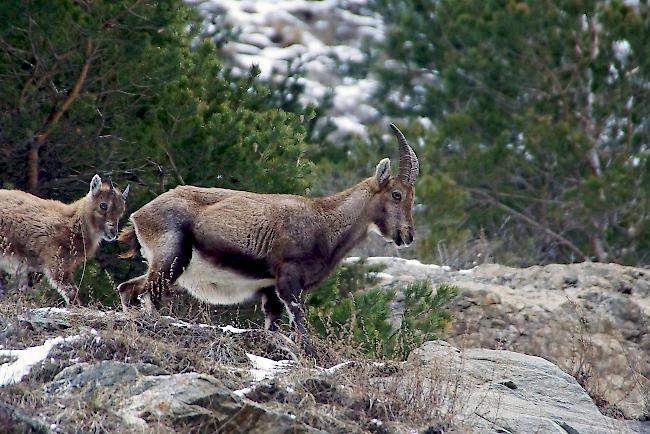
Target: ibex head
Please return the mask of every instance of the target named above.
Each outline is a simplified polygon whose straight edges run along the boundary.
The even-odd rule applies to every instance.
[[[417,156],[406,140],[403,134],[394,124],[389,124],[397,138],[399,146],[399,167],[397,176],[391,177],[390,162],[388,158],[381,160],[377,166],[375,175],[380,191],[375,195],[376,199],[371,207],[371,229],[378,233],[388,241],[394,242],[398,247],[410,245],[414,239],[414,227],[412,213],[414,198],[414,184],[419,171],[419,164]]]
[[[90,190],[87,197],[88,203],[88,222],[97,233],[101,233],[104,240],[109,241],[114,241],[118,233],[118,223],[125,210],[126,201],[131,186],[127,186],[125,190],[121,192],[114,186],[112,182],[103,182],[99,175],[95,174],[90,183]]]

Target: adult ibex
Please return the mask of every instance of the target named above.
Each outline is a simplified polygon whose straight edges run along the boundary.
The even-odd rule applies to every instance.
[[[25,276],[32,272],[41,272],[63,298],[67,304],[76,300],[78,289],[73,280],[73,272],[79,264],[93,257],[102,239],[112,241],[116,238],[118,231],[118,222],[125,210],[125,203],[129,190],[128,186],[122,193],[110,183],[103,182],[99,176],[95,175],[90,183],[89,193],[83,198],[71,204],[66,204],[52,200],[46,200],[18,190],[0,190],[0,269],[12,274]]]
[[[145,294],[144,301],[149,310],[159,306],[163,290],[176,281],[198,299],[214,304],[236,304],[261,295],[266,318],[266,329],[275,330],[285,306],[291,321],[299,332],[304,332],[303,292],[319,284],[350,249],[359,243],[369,231],[375,231],[398,246],[409,245],[414,239],[412,208],[414,197],[414,183],[419,170],[418,159],[399,129],[390,124],[398,140],[400,155],[398,175],[391,177],[389,159],[385,158],[377,165],[375,175],[342,192],[326,197],[312,199],[300,196],[279,194],[260,194],[216,188],[182,186],[166,192],[132,214],[129,225],[118,237],[132,247],[124,257],[134,256],[140,243],[142,254],[149,264],[147,273],[123,283],[118,288],[124,311],[139,294]]]

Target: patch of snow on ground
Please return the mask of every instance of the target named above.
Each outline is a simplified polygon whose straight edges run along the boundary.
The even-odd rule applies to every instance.
[[[474,272],[477,267],[474,267],[470,269],[466,269],[458,270],[458,274],[472,274]]]
[[[69,313],[68,309],[66,308],[50,307],[42,307],[44,308],[39,308],[31,309],[32,312],[44,314],[65,314]]]
[[[331,375],[333,374],[339,370],[354,363],[353,361],[346,361],[333,366],[329,368],[322,368],[318,367],[319,372],[326,375]]]
[[[273,379],[278,374],[286,372],[294,365],[294,361],[286,360],[274,361],[274,360],[248,353],[245,353],[251,363],[252,367],[249,371],[252,377],[252,382],[251,386],[232,392],[237,396],[242,397],[255,390],[260,382],[266,379]]]
[[[232,325],[228,325],[226,326],[222,326],[218,327],[223,331],[232,333],[237,334],[243,333],[253,330],[251,329],[242,329],[234,327]]]
[[[289,368],[293,366],[293,361],[287,360],[274,361],[274,360],[248,353],[246,354],[253,367],[250,371],[254,382],[258,382],[267,379],[273,379],[277,374],[286,372]]]
[[[0,356],[15,358],[15,361],[6,363],[0,365],[0,387],[20,382],[25,376],[29,374],[33,366],[45,360],[52,349],[56,346],[65,343],[70,343],[78,341],[82,337],[79,335],[64,337],[58,337],[47,340],[41,345],[20,350],[0,350]]]
[[[173,320],[174,322],[170,323],[170,325],[181,328],[196,328],[194,327],[203,328],[219,329],[222,331],[237,334],[248,332],[253,329],[245,329],[237,328],[231,325],[221,326],[217,326],[208,324],[200,323],[193,324],[170,316],[164,316],[165,319]]]
[[[630,44],[627,40],[623,39],[624,40],[617,40],[612,43],[612,47],[614,54],[615,58],[621,63],[621,65],[625,66],[628,58],[632,52]]]

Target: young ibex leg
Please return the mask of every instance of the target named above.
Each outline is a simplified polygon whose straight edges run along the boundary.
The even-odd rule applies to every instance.
[[[27,292],[34,286],[33,273],[24,272],[16,275],[18,279],[18,288],[19,292]]]
[[[301,270],[297,265],[291,264],[287,264],[282,267],[277,278],[277,283],[276,288],[280,299],[284,304],[287,310],[292,325],[299,334],[306,335],[307,331],[305,326],[303,293],[302,289],[303,285],[303,280]]]
[[[265,315],[265,329],[271,331],[277,331],[284,307],[283,303],[279,297],[274,286],[270,286],[260,290],[262,297],[262,304]]]
[[[73,304],[77,305],[80,304],[78,297],[77,299],[78,289],[72,279],[72,275],[67,271],[63,271],[55,267],[55,269],[49,269],[45,272],[45,276],[50,284],[63,298],[67,306],[68,305]]]

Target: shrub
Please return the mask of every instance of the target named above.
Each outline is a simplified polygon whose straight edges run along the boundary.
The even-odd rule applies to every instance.
[[[370,357],[379,358],[392,358],[404,360],[412,350],[428,340],[437,339],[452,318],[451,313],[445,307],[458,295],[458,289],[453,285],[441,284],[434,290],[430,281],[416,281],[403,288],[394,289],[380,288],[362,289],[374,283],[373,270],[362,263],[353,265],[345,264],[340,266],[332,276],[308,296],[307,318],[316,333],[328,339],[346,340],[348,344],[354,345]],[[403,314],[398,324],[391,317],[391,311],[401,305],[403,309]],[[403,299],[398,301],[397,294],[403,294]]]

